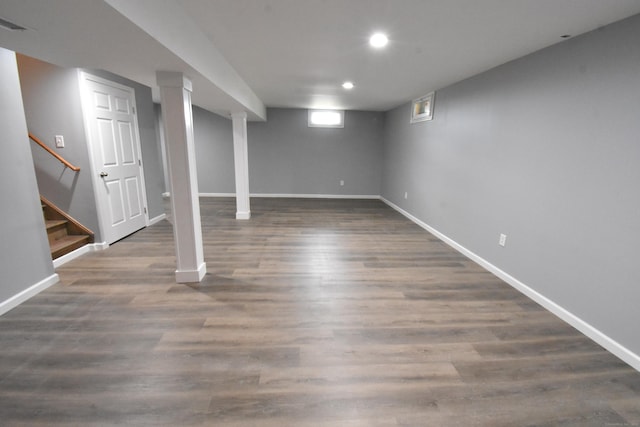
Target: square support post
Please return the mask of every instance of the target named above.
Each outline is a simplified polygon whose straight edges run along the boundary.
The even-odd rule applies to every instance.
[[[250,210],[249,181],[248,151],[247,130],[247,112],[232,113],[233,138],[234,146],[235,180],[236,186],[236,204],[237,206],[236,219],[241,219],[248,220],[251,216]]]
[[[173,225],[177,266],[175,274],[177,283],[187,283],[200,282],[206,273],[206,265],[204,261],[200,211],[193,129],[193,122],[191,98],[192,82],[181,73],[158,71],[156,75],[157,83],[160,88],[162,112],[168,161],[172,210],[174,221]]]

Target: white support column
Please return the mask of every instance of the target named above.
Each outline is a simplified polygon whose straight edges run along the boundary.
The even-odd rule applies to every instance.
[[[235,180],[236,186],[236,202],[237,206],[236,219],[250,219],[249,175],[248,160],[247,131],[247,112],[232,113],[233,136],[234,146]]]
[[[200,282],[206,273],[206,265],[204,261],[195,154],[191,97],[192,82],[180,72],[167,72],[159,71],[156,75],[157,83],[160,87],[162,115],[165,132],[165,141],[168,158],[174,236],[176,251],[177,267],[175,275],[178,283]]]

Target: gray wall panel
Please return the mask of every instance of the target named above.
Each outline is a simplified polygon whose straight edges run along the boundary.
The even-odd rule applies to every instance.
[[[640,355],[640,337],[635,330],[640,321],[637,303],[640,299],[640,265],[637,261],[637,243],[640,239],[640,73],[640,16],[634,17],[532,54],[437,92],[433,121],[409,125],[409,104],[388,111],[384,145],[383,196],[444,234],[574,314],[635,353]],[[509,235],[505,249],[497,245],[499,233]]]
[[[384,113],[347,111],[345,115],[345,129],[311,128],[307,126],[307,109],[290,109],[268,108],[268,122],[248,122],[248,146],[250,189],[251,194],[320,195],[379,195],[380,191]],[[196,145],[199,192],[204,193],[235,193],[235,186],[232,121],[194,106],[194,133]],[[344,186],[340,186],[340,180],[344,180]]]
[[[269,108],[267,122],[250,122],[248,127],[250,184],[251,193],[291,194],[364,195],[380,195],[382,142],[383,138],[384,114],[375,112],[345,111],[345,127],[340,129],[322,128],[309,128],[307,124],[308,109],[291,109]],[[340,186],[340,180],[344,180],[344,186]]]
[[[21,85],[28,127],[31,132],[73,164],[82,168],[77,173],[67,169],[49,154],[39,147],[32,143],[33,160],[35,164],[39,192],[96,234],[96,242],[102,242],[95,202],[95,198],[91,176],[90,158],[86,141],[77,69],[66,69],[22,55],[18,55]],[[54,135],[64,135],[65,147],[61,149],[54,148]]]
[[[235,193],[234,157],[233,146],[232,124],[231,120],[212,113],[198,107],[193,106],[194,134],[197,160],[198,188],[200,193]]]
[[[0,47],[0,127],[3,132],[3,151],[0,157],[0,196],[3,201],[0,205],[0,256],[0,303],[8,299],[54,274],[45,228],[28,138],[15,54]]]

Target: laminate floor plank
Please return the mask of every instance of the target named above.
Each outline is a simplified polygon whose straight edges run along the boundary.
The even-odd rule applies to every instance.
[[[575,426],[640,425],[640,374],[546,310],[379,201],[252,198],[252,220],[236,221],[234,198],[202,198],[201,207],[204,251],[208,272],[200,284],[176,284],[172,225],[166,220],[124,238],[105,251],[89,253],[58,268],[61,281],[0,317],[0,426],[70,426],[148,425],[244,427]]]

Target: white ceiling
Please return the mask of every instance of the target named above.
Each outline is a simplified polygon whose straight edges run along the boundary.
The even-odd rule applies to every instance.
[[[210,43],[199,55],[217,50],[267,107],[323,107],[383,111],[419,96],[563,40],[564,33],[575,36],[640,12],[640,0],[162,0],[153,1],[159,11],[178,4],[193,25],[186,34],[204,34]],[[181,54],[180,47],[165,47],[156,34],[145,32],[101,0],[1,0],[0,17],[32,29],[24,32],[11,32],[0,28],[0,45],[62,66],[101,68],[154,87],[156,69],[182,71],[194,80],[193,103],[221,114],[242,109],[244,103]],[[385,50],[372,50],[366,42],[373,31],[386,31],[391,41]],[[348,92],[340,86],[346,80],[354,81],[355,88]]]

